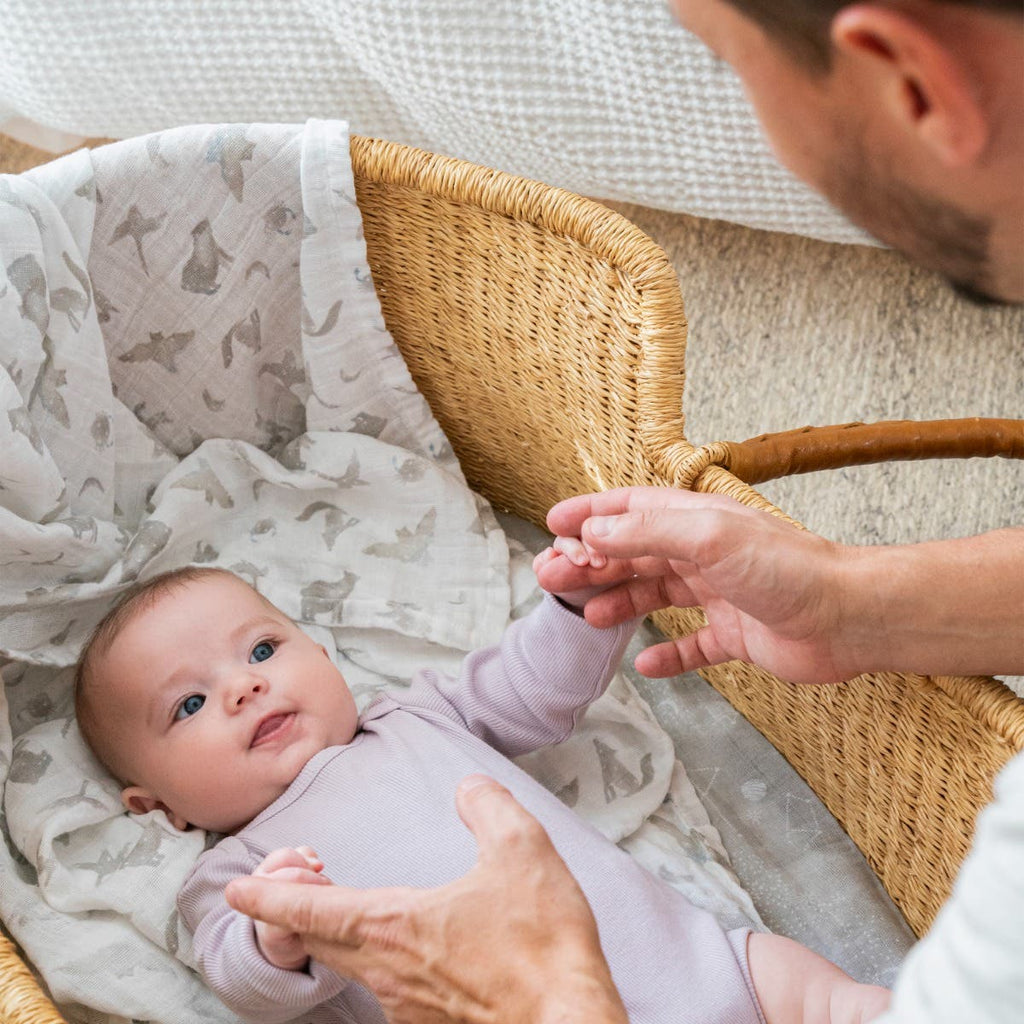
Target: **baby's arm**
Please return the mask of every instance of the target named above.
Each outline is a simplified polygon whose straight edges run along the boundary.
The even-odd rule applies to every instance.
[[[251,874],[281,881],[311,884],[332,884],[322,873],[323,865],[313,850],[307,846],[295,848],[282,848],[271,851]],[[309,960],[298,934],[257,920],[255,924],[256,941],[260,951],[267,961],[277,967],[287,970],[303,970]]]
[[[750,933],[747,950],[750,975],[767,1024],[867,1024],[880,1016],[889,1007],[890,991],[879,987],[857,983],[831,962],[792,940],[778,935]]]
[[[499,643],[472,651],[464,660],[457,678],[427,668],[416,674],[409,689],[397,698],[400,704],[428,708],[452,719],[507,757],[515,757],[568,738],[584,709],[602,694],[614,675],[637,623],[630,620],[602,630],[587,623],[579,609],[591,594],[589,581],[580,589],[553,589],[531,613],[509,624]],[[536,557],[535,570],[550,564],[568,563],[569,553],[580,559],[590,557],[577,538],[558,538],[553,546]]]

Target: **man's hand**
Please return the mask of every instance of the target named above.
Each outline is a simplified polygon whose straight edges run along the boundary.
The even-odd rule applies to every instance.
[[[709,624],[688,637],[650,647],[636,658],[636,669],[650,676],[668,676],[738,658],[749,661],[793,682],[836,682],[875,669],[930,674],[1016,674],[1024,671],[1024,529],[1002,529],[974,537],[906,545],[861,547],[836,544],[727,497],[667,488],[636,487],[580,496],[559,503],[549,512],[548,527],[558,535],[579,536],[589,551],[608,556],[604,567],[574,565],[570,559],[552,560],[537,570],[542,587],[554,592],[595,585],[611,587],[586,603],[585,616],[594,626],[606,626],[665,607],[703,607]]]
[[[240,912],[300,935],[305,952],[343,976],[356,979],[374,991],[394,1024],[502,1024],[516,1020],[539,1024],[628,1024],[603,956],[593,915],[582,892],[541,826],[499,784],[481,776],[470,776],[459,788],[456,801],[461,818],[477,838],[479,863],[462,879],[432,891],[406,888],[367,890],[288,884],[255,877],[235,879],[226,890],[228,902]]]
[[[728,498],[670,489],[634,488],[576,497],[557,504],[548,515],[548,526],[558,534],[577,533],[590,551],[607,556],[602,566],[591,557],[586,566],[567,559],[553,560],[539,567],[540,584],[552,592],[587,585],[604,586],[605,591],[587,601],[584,615],[593,625],[606,626],[661,608],[703,606],[709,625],[688,637],[649,648],[636,658],[637,670],[651,676],[667,676],[737,658],[756,663],[794,682],[835,682],[857,673],[833,639],[841,608],[837,582],[843,558],[843,548]]]
[[[266,878],[279,882],[311,885],[329,885],[330,881],[322,874],[323,864],[309,846],[295,848],[281,848],[273,851],[253,870],[253,876]],[[257,920],[255,926],[257,944],[267,961],[280,968],[288,970],[298,970],[304,967],[309,958],[296,931]]]

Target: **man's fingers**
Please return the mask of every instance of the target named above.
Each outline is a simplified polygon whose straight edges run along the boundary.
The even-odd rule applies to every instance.
[[[584,616],[588,623],[598,628],[607,628],[667,607],[689,608],[700,603],[686,584],[677,578],[671,581],[671,594],[667,589],[664,575],[651,578],[637,578],[591,597],[585,605]]]
[[[618,488],[571,497],[558,503],[550,509],[547,518],[548,528],[557,535],[579,536],[582,523],[589,517],[614,515],[638,509],[654,507],[670,507],[676,499],[676,495],[683,494],[684,503],[695,497],[693,493],[666,487],[637,487]]]
[[[359,891],[337,886],[314,885],[249,876],[233,879],[226,888],[225,895],[228,903],[235,909],[248,916],[305,936],[309,935],[332,943],[357,946],[359,942],[358,927],[364,913],[364,894]]]
[[[634,665],[640,674],[653,678],[667,678],[729,660],[731,656],[719,648],[709,628],[705,627],[683,638],[660,643],[647,648],[636,657]]]
[[[550,509],[546,518],[548,529],[557,536],[578,536],[583,522],[592,515],[597,514],[595,502],[601,500],[603,508],[601,514],[614,514],[626,509],[625,499],[621,499],[616,505],[610,495],[621,494],[625,489],[614,491],[577,495],[559,502]]]
[[[460,817],[476,838],[479,851],[479,862],[483,864],[511,853],[517,858],[527,851],[540,856],[546,849],[555,852],[541,824],[516,801],[509,791],[492,779],[482,775],[471,775],[461,781],[456,794],[456,804]]]
[[[651,509],[672,509],[689,510],[716,509],[744,511],[746,506],[727,496],[693,492],[671,487],[649,487],[635,486],[575,496],[553,505],[547,516],[548,528],[555,534],[580,536],[584,521],[594,516],[612,516]]]
[[[676,509],[652,509],[608,517],[591,517],[583,526],[583,540],[615,559],[634,559],[644,556],[691,563],[704,568],[712,566],[737,543],[742,541],[749,529],[746,523],[738,522],[736,516],[717,508],[702,508],[683,511]]]

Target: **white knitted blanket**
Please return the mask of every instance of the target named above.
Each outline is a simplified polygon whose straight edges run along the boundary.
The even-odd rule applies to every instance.
[[[776,164],[733,73],[671,19],[666,0],[260,0],[121,0],[103,5],[90,0],[0,0],[4,52],[0,67],[0,130],[45,145],[46,129],[86,136],[124,137],[191,122],[292,121],[345,116],[355,132],[388,138],[555,184],[580,193],[837,241],[864,241],[862,234]]]

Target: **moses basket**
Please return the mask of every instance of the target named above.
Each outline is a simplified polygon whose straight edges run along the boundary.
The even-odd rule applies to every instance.
[[[788,519],[749,485],[784,474],[890,459],[991,455],[1024,458],[1024,422],[979,420],[811,428],[696,449],[685,440],[682,410],[686,321],[676,276],[666,254],[635,226],[603,206],[558,189],[395,144],[357,137],[352,139],[352,157],[369,258],[388,327],[462,463],[468,482],[495,505],[541,525],[551,504],[577,493],[636,484],[669,485],[731,496],[748,505]],[[1024,744],[1024,704],[997,680],[874,673],[835,687],[792,686],[749,664],[734,662],[701,672],[788,759],[853,839],[915,932],[922,935],[946,898],[970,842],[977,813],[990,798],[994,776]],[[0,937],[0,1020],[6,1024],[45,1024],[62,1021],[9,941]],[[670,610],[654,617],[669,636],[691,631],[702,623],[700,610]]]

